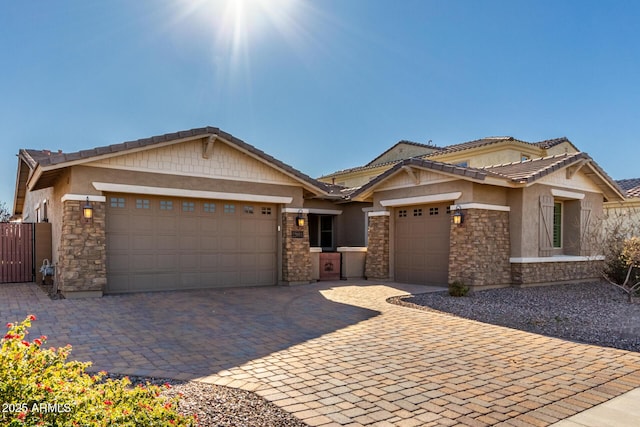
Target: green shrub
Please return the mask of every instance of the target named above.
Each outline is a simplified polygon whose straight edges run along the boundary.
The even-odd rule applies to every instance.
[[[458,297],[462,297],[467,295],[469,291],[469,287],[465,285],[462,281],[457,280],[449,284],[448,289],[450,297],[451,296]]]
[[[177,399],[168,400],[160,396],[161,388],[153,385],[131,387],[128,377],[118,380],[105,379],[106,372],[91,375],[85,372],[91,362],[66,361],[72,349],[70,345],[62,348],[42,348],[48,337],[42,336],[31,341],[24,340],[32,321],[37,320],[32,314],[19,324],[7,324],[8,332],[0,342],[0,424],[4,426],[196,426],[198,418],[180,415],[176,410]]]

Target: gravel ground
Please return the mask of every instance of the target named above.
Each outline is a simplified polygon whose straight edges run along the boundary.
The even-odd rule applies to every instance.
[[[450,297],[447,291],[393,298],[389,302],[426,310],[434,310],[453,314],[458,316],[483,322],[569,340],[632,351],[640,352],[640,303],[628,303],[626,294],[612,285],[604,283],[577,284],[522,288],[506,288],[474,292],[464,297]]]
[[[181,392],[179,403],[179,412],[186,415],[197,414],[200,427],[306,427],[306,424],[254,393],[232,388],[196,382],[186,382],[160,378],[134,377],[128,376],[133,385],[150,383],[160,386],[168,383],[172,386],[168,390],[163,387],[162,395],[172,398]],[[116,379],[122,378],[124,376],[110,373],[109,377]]]

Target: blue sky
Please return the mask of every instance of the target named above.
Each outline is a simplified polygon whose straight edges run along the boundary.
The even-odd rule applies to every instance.
[[[17,162],[15,156],[20,148],[59,149],[69,152],[208,125],[219,127],[314,177],[367,162],[402,138],[443,146],[488,136],[510,135],[530,142],[564,136],[589,154],[615,179],[638,177],[638,139],[640,129],[640,1],[389,0],[120,0],[98,1],[0,0],[0,137],[5,155],[0,157],[0,200],[12,206]]]

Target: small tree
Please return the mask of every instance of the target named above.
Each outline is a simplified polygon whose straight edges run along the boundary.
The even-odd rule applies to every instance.
[[[7,207],[5,202],[0,202],[0,223],[6,222],[10,222],[9,221],[11,217],[11,213],[9,209]]]
[[[630,302],[634,295],[640,291],[640,212],[631,208],[622,207],[609,209],[600,221],[598,227],[588,238],[605,258],[602,275],[606,281],[622,290],[627,294]]]
[[[640,238],[636,237],[632,237],[622,242],[620,253],[616,259],[612,259],[608,268],[609,271],[605,272],[604,277],[610,283],[626,292],[631,303],[632,297],[640,291]]]

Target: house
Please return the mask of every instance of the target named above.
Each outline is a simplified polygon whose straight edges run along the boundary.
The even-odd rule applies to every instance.
[[[625,229],[620,231],[626,234],[632,234],[637,235],[640,231],[640,178],[619,180],[616,182],[623,191],[626,198],[622,201],[611,201],[604,204],[605,220],[605,229],[610,229],[619,225],[623,226]]]
[[[205,127],[71,153],[20,149],[13,214],[25,222],[50,222],[57,288],[67,297],[97,296],[110,293],[211,287],[308,283],[318,277],[318,271],[331,265],[320,258],[329,251],[342,253],[342,276],[441,285],[457,279],[477,288],[580,280],[596,276],[593,254],[584,236],[602,212],[604,203],[625,200],[621,190],[587,154],[580,152],[567,138],[531,143],[508,137],[493,137],[445,147],[401,141],[366,165],[328,175],[316,180],[216,127]],[[91,210],[92,219],[84,218],[83,208]]]

